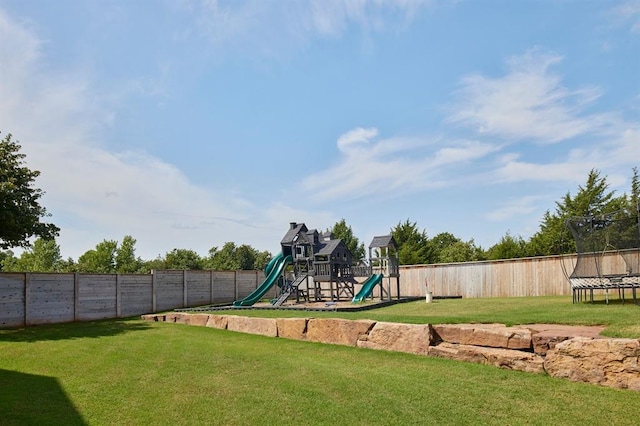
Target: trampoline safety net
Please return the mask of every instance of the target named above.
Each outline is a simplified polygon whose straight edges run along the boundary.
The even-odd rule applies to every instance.
[[[633,288],[640,287],[640,223],[637,207],[634,212],[632,209],[625,209],[605,214],[569,218],[564,222],[575,240],[577,255],[577,260],[573,271],[568,278],[574,293],[575,302],[575,289],[588,288],[592,289],[625,288]]]

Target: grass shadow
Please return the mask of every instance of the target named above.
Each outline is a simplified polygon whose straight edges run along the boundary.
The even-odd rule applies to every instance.
[[[36,425],[53,424],[76,425],[84,425],[88,424],[74,406],[57,379],[50,377],[28,374],[0,369],[0,424],[5,425],[24,425],[29,424]]]
[[[610,296],[609,297],[608,301],[604,295],[598,297],[594,297],[593,301],[589,300],[583,300],[579,302],[585,305],[633,305],[640,306],[640,302],[634,302],[633,298],[628,297],[624,299],[618,298],[617,296],[614,298]]]
[[[57,324],[40,325],[10,329],[0,329],[0,341],[19,342],[31,342],[53,340],[64,340],[78,338],[93,338],[118,335],[125,333],[148,330],[151,327],[145,322],[130,318],[131,319],[106,320]]]

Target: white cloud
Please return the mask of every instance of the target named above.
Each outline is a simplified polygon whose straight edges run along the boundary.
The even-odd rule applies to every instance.
[[[387,197],[428,189],[452,185],[458,180],[455,170],[481,158],[496,150],[495,146],[474,141],[465,140],[446,142],[437,138],[429,139],[396,138],[373,140],[378,134],[377,129],[368,129],[356,128],[340,136],[337,143],[341,156],[336,165],[306,178],[303,183],[303,189],[314,194],[314,199],[325,200],[345,198],[357,198],[366,196]]]
[[[626,183],[632,166],[637,166],[640,155],[640,125],[621,121],[616,124],[616,132],[611,131],[588,143],[577,144],[575,148],[568,150],[560,160],[553,162],[539,162],[523,159],[521,154],[507,154],[498,159],[498,165],[491,174],[489,181],[496,183],[509,183],[531,181],[536,182],[561,182],[572,185],[584,183],[584,179],[592,169],[598,169],[606,176],[609,183],[614,186]]]
[[[302,210],[290,211],[284,206],[256,206],[242,197],[216,188],[207,188],[193,184],[184,173],[173,165],[142,151],[111,152],[105,149],[101,134],[113,113],[102,100],[106,98],[96,91],[89,75],[73,70],[66,70],[55,73],[47,67],[44,45],[33,31],[14,20],[0,9],[0,112],[2,133],[12,133],[21,144],[29,167],[42,173],[35,184],[47,192],[41,202],[53,216],[50,220],[62,228],[58,241],[64,255],[76,258],[103,239],[120,239],[128,233],[137,239],[138,255],[148,259],[177,247],[193,249],[204,255],[210,247],[229,241],[252,244],[261,249],[276,249],[280,237],[286,230],[286,221],[277,211],[306,216]],[[307,217],[325,217],[327,214],[314,214]]]
[[[397,25],[397,22],[410,21],[421,7],[433,4],[433,1],[421,0],[362,0],[358,1],[348,0],[312,0],[310,10],[313,27],[317,33],[321,35],[338,36],[342,34],[350,23],[355,23],[362,28],[367,30],[382,31],[389,25],[389,15],[396,17],[390,25]]]
[[[448,122],[470,127],[479,133],[503,138],[507,140],[532,140],[542,143],[556,143],[587,134],[603,132],[607,123],[604,116],[582,114],[601,94],[600,88],[588,87],[572,90],[563,86],[561,76],[551,73],[550,68],[562,60],[562,56],[537,49],[533,49],[522,55],[508,58],[508,72],[504,77],[492,78],[476,74],[463,77],[458,94],[461,100],[452,107],[453,111],[448,118]]]
[[[375,128],[370,128],[366,129],[362,128],[356,128],[340,136],[337,141],[337,147],[341,152],[346,153],[351,152],[370,144],[370,139],[375,138],[378,134],[378,130]]]
[[[485,216],[489,221],[499,222],[508,220],[518,216],[529,215],[537,210],[537,202],[544,199],[544,197],[536,196],[524,196],[524,197],[508,200],[502,205],[496,209],[487,213]]]
[[[223,4],[216,0],[204,0],[197,2],[186,2],[188,10],[198,16],[199,27],[203,35],[215,45],[253,50],[266,55],[281,55],[287,52],[285,46],[296,48],[306,45],[311,40],[317,38],[339,38],[350,28],[357,27],[364,33],[381,32],[400,28],[410,23],[421,9],[435,4],[435,0],[315,0],[304,2],[286,2],[270,0],[252,0],[244,2],[227,2]]]
[[[394,137],[380,140],[377,128],[356,128],[341,135],[336,142],[340,155],[336,164],[306,178],[302,188],[313,193],[316,199],[327,200],[373,196],[390,197],[422,191],[482,182],[492,185],[517,182],[555,182],[572,185],[581,184],[591,169],[600,169],[613,185],[624,183],[629,170],[637,163],[640,141],[640,125],[626,121],[616,112],[585,113],[586,108],[596,104],[601,90],[594,88],[567,89],[559,76],[550,72],[549,68],[562,61],[562,56],[533,49],[523,55],[510,57],[507,61],[509,68],[506,76],[492,79],[478,74],[464,78],[460,93],[462,100],[456,105],[457,111],[449,116],[446,122],[475,126],[476,137],[496,136],[506,139],[502,144],[471,139],[449,139],[445,136],[421,139]],[[519,150],[521,146],[513,142],[524,139],[540,143],[567,141],[565,147],[556,149],[555,158],[546,157],[543,152]],[[495,159],[488,156],[510,146],[515,150]]]
[[[615,20],[619,22],[622,25],[628,25],[630,33],[640,33],[640,2],[636,0],[628,0],[618,5],[611,10],[611,14]]]

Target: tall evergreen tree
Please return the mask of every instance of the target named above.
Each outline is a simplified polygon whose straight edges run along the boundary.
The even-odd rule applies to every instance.
[[[575,244],[564,223],[565,219],[575,216],[584,216],[597,215],[618,210],[624,206],[624,197],[615,197],[615,191],[609,191],[609,185],[606,180],[606,176],[601,176],[598,170],[592,169],[588,175],[586,185],[578,187],[577,195],[573,196],[568,191],[561,201],[557,202],[555,212],[546,211],[541,222],[539,231],[534,234],[527,245],[528,255],[536,256],[561,254],[575,251]]]
[[[391,229],[391,233],[398,246],[398,256],[400,265],[409,265],[433,263],[433,253],[428,243],[428,238],[426,230],[419,230],[416,222],[412,222],[408,219],[404,222],[399,222],[395,227]]]
[[[486,259],[491,260],[508,259],[526,257],[527,255],[527,242],[520,236],[512,236],[509,231],[503,236],[501,237],[500,241],[486,251]]]

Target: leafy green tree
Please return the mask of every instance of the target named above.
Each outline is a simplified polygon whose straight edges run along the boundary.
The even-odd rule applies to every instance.
[[[239,246],[232,242],[226,242],[220,250],[216,247],[212,247],[209,251],[209,256],[204,260],[204,265],[207,269],[218,270],[261,270],[265,268],[267,264],[272,258],[271,254],[267,251],[261,252],[249,245],[244,244]]]
[[[115,257],[115,268],[118,273],[134,273],[139,272],[142,265],[142,260],[135,256],[135,249],[136,239],[129,235],[126,235],[116,250]]]
[[[69,273],[74,272],[78,272],[77,268],[77,264],[74,260],[73,258],[69,257],[66,259],[67,260],[63,259],[59,262],[59,272],[64,272]]]
[[[398,248],[398,257],[400,265],[411,265],[432,263],[433,259],[432,249],[429,245],[426,230],[419,230],[416,222],[411,223],[408,218],[405,222],[400,222],[395,227],[391,229],[391,233],[397,244]]]
[[[259,270],[264,270],[268,263],[272,260],[273,256],[270,252],[265,250],[266,251],[262,251],[258,252],[254,263],[254,268],[252,269]]]
[[[19,153],[21,146],[16,142],[12,141],[12,135],[8,133],[5,138],[0,141],[0,248],[21,247],[29,247],[29,237],[37,236],[47,239],[51,239],[58,235],[60,229],[55,225],[41,222],[42,218],[50,216],[44,207],[39,204],[39,200],[45,192],[33,186],[35,179],[41,172],[25,167],[25,154]]]
[[[141,264],[137,272],[147,274],[154,270],[160,270],[165,269],[165,259],[160,256],[152,260],[141,260]]]
[[[61,271],[62,263],[62,259],[59,246],[53,239],[49,240],[38,238],[31,247],[27,248],[18,258],[14,257],[6,258],[4,262],[3,270],[6,272],[57,272]]]
[[[12,258],[14,258],[14,253],[10,250],[0,250],[0,271],[4,271],[4,265],[5,261],[11,261]]]
[[[500,240],[500,241],[486,251],[486,259],[493,260],[518,258],[527,257],[527,242],[520,236],[512,236],[508,231]]]
[[[482,248],[475,245],[474,239],[467,242],[459,240],[448,246],[442,249],[438,256],[438,263],[454,263],[476,261],[485,260],[484,252]]]
[[[450,263],[483,260],[485,256],[482,248],[476,246],[473,240],[466,242],[448,232],[442,232],[427,241],[431,254],[431,261],[434,263]]]
[[[237,248],[235,255],[239,270],[253,270],[257,255],[257,251],[248,245],[242,245]]]
[[[446,263],[443,256],[440,255],[449,247],[461,241],[458,237],[448,232],[442,232],[427,240],[429,241],[427,242],[431,255],[431,261],[435,263]]]
[[[164,269],[171,269],[194,270],[199,270],[203,269],[203,260],[198,253],[189,249],[180,249],[174,248],[173,250],[165,255],[164,262]]]
[[[347,226],[345,219],[342,219],[335,223],[328,231],[332,233],[335,239],[340,239],[343,241],[354,257],[354,260],[357,261],[365,258],[365,250],[364,243],[361,243],[357,237],[353,233],[351,226]]]
[[[220,250],[216,247],[212,247],[209,251],[209,256],[205,263],[206,267],[213,270],[238,270],[240,267],[236,254],[237,246],[232,242],[226,242]]]
[[[114,240],[104,240],[97,244],[95,248],[86,252],[78,258],[78,261],[76,267],[77,272],[88,273],[112,273],[116,272],[115,258],[117,247],[117,242]]]

